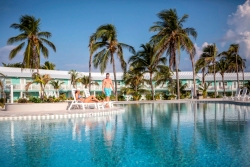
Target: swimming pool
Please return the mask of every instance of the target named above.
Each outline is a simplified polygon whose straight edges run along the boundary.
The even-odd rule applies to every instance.
[[[179,103],[167,104],[153,103],[151,104],[132,104],[124,105],[126,112],[108,116],[64,119],[44,120],[24,120],[0,121],[0,142],[1,146],[0,153],[0,162],[1,166],[250,166],[250,129],[249,116],[250,106],[241,106],[232,104],[214,103]]]

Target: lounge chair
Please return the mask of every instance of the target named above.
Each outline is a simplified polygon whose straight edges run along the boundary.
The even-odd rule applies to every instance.
[[[84,90],[85,97],[89,97],[90,96],[90,92],[89,89],[84,89],[83,92]],[[112,101],[106,102],[104,101],[103,103],[104,105],[108,103],[108,104],[110,107],[111,108],[115,107],[114,106]]]
[[[85,103],[79,100],[76,100],[75,93],[76,89],[72,89],[71,92],[74,99],[71,103],[68,109],[69,111],[73,106],[77,106],[75,107],[80,108],[78,107],[83,108],[81,109],[85,110],[85,107],[89,107],[91,105],[95,106],[94,107],[94,108],[103,109],[104,107],[104,105],[100,103]]]
[[[239,88],[237,88],[235,96],[232,95],[231,98],[233,100],[240,99],[240,95],[241,89]]]
[[[247,87],[244,87],[243,90],[242,94],[241,94],[240,98],[243,102],[247,97],[247,91],[248,91]]]

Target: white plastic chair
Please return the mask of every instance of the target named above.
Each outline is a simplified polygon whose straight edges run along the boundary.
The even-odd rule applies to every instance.
[[[240,98],[243,102],[247,97],[247,89],[248,91],[247,87],[244,87],[243,90],[242,94],[241,94]]]
[[[114,106],[112,101],[106,102],[104,100],[103,105],[106,105],[108,102],[108,104],[110,107],[111,108],[115,107]],[[84,89],[83,92],[84,90],[85,97],[89,97],[90,96],[90,92],[89,89]]]
[[[232,96],[231,99],[233,100],[240,99],[240,95],[241,89],[239,88],[237,88],[235,96]]]

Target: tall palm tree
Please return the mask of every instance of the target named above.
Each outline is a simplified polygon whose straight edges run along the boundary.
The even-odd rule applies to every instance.
[[[151,28],[150,26],[150,31],[153,31],[158,33],[152,37],[151,42],[156,43],[156,48],[158,51],[159,55],[164,54],[165,51],[167,56],[169,56],[169,65],[172,69],[172,70],[176,69],[177,89],[178,87],[177,94],[177,98],[180,99],[179,82],[178,67],[180,56],[180,52],[181,50],[185,50],[190,54],[193,50],[194,46],[192,41],[190,40],[189,35],[190,35],[195,38],[197,37],[197,33],[195,29],[193,28],[183,28],[183,23],[187,20],[188,16],[189,15],[185,14],[180,18],[178,17],[177,12],[175,9],[171,9],[167,10],[164,10],[157,14],[160,20],[160,21],[154,23],[154,24]],[[178,55],[175,55],[177,51]]]
[[[6,102],[6,99],[4,98],[6,98],[4,90],[4,80],[0,80],[0,85],[1,93],[4,99],[4,102]],[[2,73],[0,73],[0,77],[7,77]]]
[[[192,66],[193,77],[193,81],[194,95],[196,98],[196,77],[195,66],[195,62],[194,58],[195,54],[196,50],[195,52],[195,47],[193,47],[193,51],[191,51],[189,55],[190,55],[190,58]]]
[[[55,70],[56,65],[48,61],[45,61],[43,66],[41,67],[42,69],[51,70]]]
[[[200,59],[204,59],[205,63],[209,65],[210,69],[209,67],[210,70],[209,71],[212,70],[214,78],[214,88],[215,96],[217,96],[216,78],[216,67],[215,69],[216,63],[215,64],[216,60],[217,55],[218,57],[217,53],[217,49],[216,44],[210,44],[212,45],[208,45],[203,48],[203,52],[200,57]]]
[[[56,48],[53,43],[47,40],[47,39],[51,37],[51,33],[49,32],[41,32],[40,29],[40,19],[37,19],[33,16],[25,15],[20,17],[20,23],[15,23],[10,26],[12,28],[17,29],[22,33],[14,37],[9,38],[7,42],[8,44],[12,44],[16,42],[19,42],[27,40],[27,45],[25,49],[24,56],[22,64],[23,64],[23,68],[36,68],[38,73],[39,71],[40,62],[41,52],[45,58],[48,58],[49,54],[49,52],[47,48],[46,48],[44,44],[46,44],[51,47],[56,52]],[[12,50],[11,51],[9,55],[9,59],[13,59],[17,54],[19,52],[24,48],[25,44],[25,42],[23,42],[20,44]]]
[[[90,54],[89,61],[89,82],[90,84],[92,79],[91,76],[92,72],[91,74],[92,68],[92,58],[93,54],[96,50],[97,48],[95,44],[94,46],[95,40],[95,36],[94,34],[90,36],[89,43],[89,47],[88,45]],[[89,90],[91,93],[91,85],[89,85]]]
[[[228,63],[228,72],[236,72],[237,74],[237,84],[239,88],[239,81],[238,72],[242,71],[243,81],[244,84],[244,69],[246,68],[245,61],[246,63],[246,59],[244,59],[234,50],[238,50],[237,44],[231,44],[228,50],[229,51],[225,51],[221,53],[220,53],[219,57],[220,56],[227,59]]]
[[[216,72],[219,72],[221,74],[223,86],[223,93],[225,97],[225,86],[224,79],[224,75],[228,70],[228,65],[229,67],[228,60],[224,58],[221,58],[219,62],[216,62]]]
[[[59,91],[58,90],[62,87],[60,86],[66,82],[61,82],[58,80],[52,80],[50,83],[56,91],[57,96],[59,97]]]
[[[154,46],[152,46],[148,43],[146,44],[144,45],[143,43],[141,46],[142,50],[139,51],[134,55],[130,57],[128,62],[131,66],[135,67],[135,70],[140,71],[144,74],[149,74],[149,79],[148,83],[150,84],[151,88],[152,97],[153,99],[151,100],[154,100],[154,93],[153,76],[157,71],[157,69],[161,68],[162,66],[159,65],[165,65],[166,63],[166,57],[157,57],[156,52]]]
[[[76,87],[76,85],[79,80],[78,76],[79,74],[80,73],[76,72],[76,70],[72,70],[67,73],[71,75],[70,81],[71,79],[71,83],[75,89]]]
[[[103,74],[106,69],[108,62],[113,66],[114,79],[115,83],[115,91],[116,101],[117,99],[117,81],[116,76],[115,59],[114,55],[116,54],[121,64],[122,69],[126,72],[126,62],[124,61],[123,52],[123,48],[128,49],[129,52],[135,53],[135,51],[133,47],[124,43],[118,42],[116,29],[113,25],[109,24],[105,24],[107,25],[103,25],[99,26],[93,36],[94,40],[95,38],[95,42],[92,47],[97,48],[94,50],[101,49],[99,52],[94,55],[93,63],[95,68],[100,68],[101,74],[102,72]]]
[[[228,50],[232,55],[235,55],[236,71],[237,75],[237,84],[239,89],[239,82],[238,69],[239,69],[238,66],[238,61],[236,60],[238,60],[237,56],[238,58],[239,46],[240,48],[239,44],[231,44]]]

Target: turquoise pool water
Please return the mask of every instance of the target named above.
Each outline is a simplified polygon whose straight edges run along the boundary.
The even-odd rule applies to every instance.
[[[154,103],[156,104],[142,104],[124,105],[126,112],[116,114],[116,115],[88,118],[61,119],[51,120],[32,120],[0,121],[0,142],[1,146],[0,153],[0,163],[1,167],[10,166],[61,166],[150,166],[250,166],[250,125],[249,116],[250,106],[240,106],[231,104],[209,103],[162,104]]]

